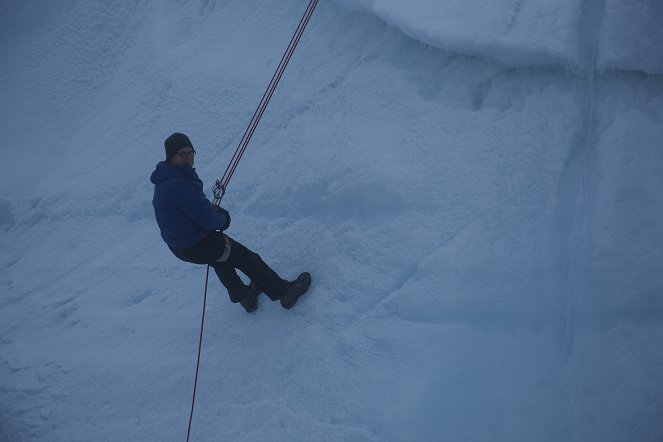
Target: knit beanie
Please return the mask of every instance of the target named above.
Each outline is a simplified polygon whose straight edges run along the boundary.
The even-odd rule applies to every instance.
[[[185,147],[189,147],[194,148],[188,136],[182,133],[175,132],[166,139],[164,143],[166,154],[166,160],[168,161],[181,149]]]

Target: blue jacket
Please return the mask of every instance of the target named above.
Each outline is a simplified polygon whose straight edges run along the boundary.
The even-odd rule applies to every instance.
[[[158,163],[150,179],[155,186],[153,200],[156,220],[159,226],[163,240],[174,249],[184,249],[195,245],[207,231],[227,229],[229,222],[229,217],[213,210],[212,205],[203,192],[203,184],[193,167],[175,167],[164,161]]]

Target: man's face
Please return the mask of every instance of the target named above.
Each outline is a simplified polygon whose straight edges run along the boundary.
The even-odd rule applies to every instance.
[[[179,150],[178,150],[176,154],[171,158],[170,163],[174,166],[179,167],[183,167],[188,166],[193,167],[195,155],[195,150],[191,147],[185,147]]]

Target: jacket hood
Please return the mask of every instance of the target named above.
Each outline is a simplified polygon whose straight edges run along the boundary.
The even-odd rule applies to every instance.
[[[192,178],[198,178],[194,168],[188,166],[184,167],[176,167],[171,165],[165,161],[162,161],[157,164],[156,169],[151,173],[150,181],[155,185],[169,179],[181,177]]]

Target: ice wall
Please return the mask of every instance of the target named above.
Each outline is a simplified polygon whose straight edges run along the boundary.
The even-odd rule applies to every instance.
[[[523,3],[519,11],[514,3],[445,3],[463,22],[447,19],[457,37],[437,36],[439,44],[463,43],[463,50],[420,43],[417,25],[428,15],[446,19],[432,3],[406,10],[394,2],[381,6],[396,19],[410,16],[413,39],[379,18],[322,0],[223,201],[234,217],[229,234],[256,250],[286,278],[305,268],[315,275],[311,293],[289,312],[262,297],[258,313],[250,316],[229,301],[218,281],[211,280],[192,440],[292,440],[598,441],[663,440],[663,271],[663,151],[663,76],[622,69],[610,72],[583,70],[601,62],[599,36],[622,26],[604,19],[609,3]],[[152,213],[149,174],[164,155],[162,140],[174,130],[188,132],[198,152],[195,165],[208,190],[226,166],[305,7],[306,1],[180,0],[127,2],[26,0],[0,3],[0,89],[3,136],[0,204],[0,439],[42,441],[111,440],[183,440],[188,419],[205,270],[174,259],[161,240]],[[649,11],[630,12],[650,30]],[[575,69],[541,69],[534,66],[560,63]],[[430,35],[438,33],[433,19],[427,24]]]
[[[537,0],[453,0],[449,1],[427,0],[336,0],[346,6],[371,12],[410,36],[423,42],[449,51],[483,56],[512,66],[559,65],[584,68],[588,66],[603,69],[641,70],[648,73],[663,73],[663,31],[660,24],[663,19],[663,3],[657,0],[565,0],[559,1]],[[597,32],[587,32],[588,28],[596,28]],[[585,51],[588,46],[596,49]]]
[[[606,0],[604,17],[601,31],[597,61],[598,65],[602,67],[629,70],[639,70],[649,73],[663,74],[663,25],[663,2],[656,0]]]

